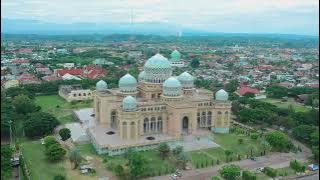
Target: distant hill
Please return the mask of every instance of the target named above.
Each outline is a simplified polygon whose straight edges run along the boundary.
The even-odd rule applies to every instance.
[[[184,27],[178,27],[177,25],[168,23],[133,23],[132,25],[129,23],[106,23],[102,24],[90,23],[76,23],[64,24],[50,23],[32,20],[16,19],[10,19],[3,18],[1,21],[1,33],[12,34],[27,34],[50,35],[68,35],[101,34],[105,35],[116,34],[133,34],[152,35],[177,36],[181,30],[183,36],[225,36],[229,37],[236,36],[265,36],[277,38],[297,39],[301,38],[310,37],[318,38],[318,36],[306,36],[302,35],[282,34],[260,34],[232,33],[210,32],[197,29],[188,28]]]

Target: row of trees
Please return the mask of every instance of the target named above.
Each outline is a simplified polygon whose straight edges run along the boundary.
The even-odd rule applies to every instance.
[[[66,152],[66,150],[62,148],[61,144],[57,141],[56,140],[54,136],[48,136],[44,139],[45,147],[45,153],[47,158],[51,161],[56,161],[60,160],[65,156]]]
[[[319,162],[319,139],[319,110],[315,109],[310,110],[305,112],[298,112],[294,111],[290,105],[288,109],[280,108],[274,105],[269,103],[247,98],[241,97],[232,102],[232,109],[236,116],[239,121],[243,123],[251,123],[271,125],[276,125],[290,129],[294,138],[307,144],[313,149],[314,158]]]

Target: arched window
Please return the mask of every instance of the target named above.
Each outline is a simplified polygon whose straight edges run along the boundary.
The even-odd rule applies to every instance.
[[[86,96],[86,93],[83,93],[83,96]]]
[[[144,133],[148,133],[149,131],[149,120],[150,119],[146,118],[145,117],[143,126],[144,128]]]
[[[206,122],[206,112],[202,112],[201,117],[201,127],[204,127]]]
[[[76,94],[73,94],[74,97],[76,97]]]
[[[126,126],[127,124],[127,122],[123,122],[123,125]]]
[[[131,122],[131,126],[135,125],[135,122]]]
[[[212,122],[212,112],[210,111],[208,111],[207,116],[207,126],[211,126]]]
[[[116,119],[116,113],[117,112],[113,111],[111,113],[111,126],[112,128],[116,128],[117,124]]]
[[[200,126],[200,112],[198,112],[197,115],[197,125],[199,129]]]
[[[227,110],[225,113],[224,121],[224,125],[227,126],[228,124],[229,117],[229,113]]]
[[[150,129],[153,133],[154,131],[155,133],[156,127],[156,119],[157,118],[153,117],[152,116],[151,120],[150,124],[151,122]]]
[[[79,93],[78,96],[81,96],[81,93]]]
[[[218,111],[217,121],[217,125],[220,126],[221,126],[222,122],[221,123],[222,119],[222,112],[220,111]]]
[[[158,132],[162,132],[162,125],[163,121],[162,123],[162,118],[160,115],[157,120],[158,120],[157,123],[157,130]]]

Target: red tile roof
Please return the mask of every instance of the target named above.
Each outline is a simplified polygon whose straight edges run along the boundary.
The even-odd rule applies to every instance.
[[[83,71],[82,69],[64,69],[60,70],[57,70],[57,72],[58,76],[62,76],[66,74],[74,75],[78,76],[76,75],[82,75]]]
[[[14,64],[18,64],[27,63],[31,62],[29,60],[21,59],[17,59],[10,61]]]
[[[241,86],[239,90],[238,89],[237,93],[242,96],[246,94],[247,93],[259,94],[261,92],[259,90],[252,88],[248,86]]]
[[[61,80],[61,78],[60,77],[52,76],[45,76],[41,78],[43,79],[41,80],[48,81],[52,81]]]

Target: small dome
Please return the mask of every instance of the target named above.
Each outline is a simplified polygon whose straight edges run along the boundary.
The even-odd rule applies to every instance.
[[[135,92],[137,89],[137,82],[135,78],[131,75],[129,74],[128,74],[124,75],[124,76],[120,78],[119,83],[119,87],[121,92]]]
[[[171,77],[167,79],[163,84],[163,94],[166,96],[180,96],[181,94],[182,85],[181,85],[180,81],[179,81],[175,78],[173,77]]]
[[[173,52],[172,50],[171,56],[170,54],[171,58],[170,60],[173,61],[180,61],[180,56],[181,56],[179,51],[175,50]]]
[[[183,88],[192,88],[194,84],[194,77],[187,72],[185,72],[181,74],[178,77],[178,79],[181,83]]]
[[[143,71],[139,73],[138,77],[138,81],[143,81],[145,77],[145,71]]]
[[[137,102],[135,98],[131,96],[128,96],[124,98],[122,102],[122,107],[124,111],[135,111],[137,108]]]
[[[108,87],[106,82],[102,80],[101,80],[97,82],[96,85],[96,90],[99,91],[107,90]]]
[[[216,92],[215,97],[216,100],[221,101],[227,101],[228,99],[228,94],[225,90],[221,89],[220,90]]]

